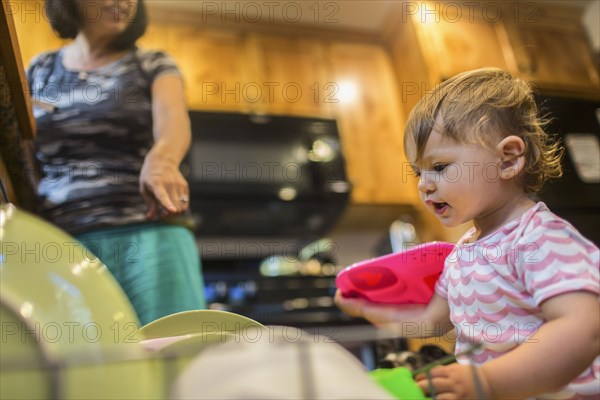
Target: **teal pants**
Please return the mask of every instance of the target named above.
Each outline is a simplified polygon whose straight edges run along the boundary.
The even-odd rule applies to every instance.
[[[105,264],[121,286],[131,302],[142,325],[164,316],[183,311],[206,308],[203,294],[204,288],[199,254],[193,235],[189,230],[181,226],[155,223],[128,226],[104,229],[79,235],[76,238]]]

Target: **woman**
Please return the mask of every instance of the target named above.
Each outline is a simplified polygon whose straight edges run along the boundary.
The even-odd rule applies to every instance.
[[[189,147],[191,135],[181,76],[173,60],[161,52],[149,52],[138,49],[134,43],[145,33],[147,21],[143,0],[47,0],[45,6],[52,27],[61,37],[75,40],[58,50],[42,54],[34,59],[28,70],[28,79],[33,99],[47,106],[33,109],[37,124],[36,155],[43,172],[38,189],[43,215],[55,224],[72,234],[105,263],[126,292],[143,324],[175,312],[204,307],[200,262],[193,234],[183,227],[166,223],[166,219],[186,211],[189,203],[187,183],[179,170],[179,165]]]

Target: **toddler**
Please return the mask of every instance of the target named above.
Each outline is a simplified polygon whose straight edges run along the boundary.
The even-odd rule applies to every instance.
[[[363,317],[377,325],[394,324],[400,335],[418,337],[442,335],[453,325],[457,335],[456,353],[461,353],[475,344],[480,344],[469,357],[459,357],[458,363],[432,369],[428,377],[418,375],[417,382],[424,391],[441,399],[468,398],[506,399],[511,398],[600,398],[599,250],[569,223],[550,212],[544,203],[534,201],[533,197],[548,179],[560,177],[562,151],[544,132],[529,85],[499,69],[485,68],[460,74],[444,82],[422,99],[410,114],[405,133],[405,151],[413,169],[419,178],[418,189],[425,205],[445,226],[452,227],[471,221],[474,227],[465,234],[447,259],[429,305],[378,305],[362,300],[344,298],[338,290],[335,300],[339,307],[350,316]]]

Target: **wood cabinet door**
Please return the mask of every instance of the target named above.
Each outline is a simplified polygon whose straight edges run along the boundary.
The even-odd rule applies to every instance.
[[[477,18],[470,19],[463,15],[460,18],[445,14],[432,21],[418,21],[414,24],[417,26],[424,53],[428,61],[428,68],[430,72],[430,79],[434,82],[439,82],[465,71],[485,67],[495,67],[510,71],[515,71],[514,60],[506,48],[506,32],[500,20]]]
[[[400,106],[395,77],[388,53],[381,46],[366,44],[354,44],[338,42],[330,45],[328,49],[328,60],[331,70],[331,79],[336,85],[334,112],[339,124],[344,152],[346,157],[349,177],[353,185],[353,199],[354,203],[373,204],[413,204],[417,202],[416,181],[409,169],[403,150],[402,112]]]
[[[60,39],[57,34],[53,31],[44,10],[44,2],[40,0],[22,0],[20,1],[11,1],[6,3],[9,11],[12,15],[19,42],[23,63],[26,68],[35,56],[43,52],[57,49],[68,42],[66,40]]]
[[[168,25],[153,23],[149,24],[144,35],[138,40],[137,44],[140,48],[150,50],[160,50],[165,52],[174,58],[175,55],[169,47],[169,37],[170,29]]]
[[[257,78],[256,87],[262,94],[260,100],[255,106],[255,110],[270,113],[292,115],[329,116],[330,103],[333,99],[334,85],[325,81],[326,75],[324,61],[322,41],[291,36],[286,37],[271,35],[253,34],[250,39],[253,55],[250,66],[256,68],[254,73]]]
[[[514,39],[514,50],[517,56],[523,59],[521,71],[522,76],[532,81],[539,87],[540,91],[551,93],[570,93],[589,94],[596,97],[600,96],[600,83],[598,75],[598,68],[593,59],[585,33],[579,26],[544,23],[540,22],[533,24],[523,24],[518,27],[518,38]]]
[[[185,81],[188,104],[191,109],[225,111],[237,111],[246,112],[250,110],[253,95],[251,91],[253,79],[249,78],[247,65],[248,61],[246,39],[241,33],[222,30],[170,25],[167,30],[168,42],[167,50],[176,60],[182,72]]]

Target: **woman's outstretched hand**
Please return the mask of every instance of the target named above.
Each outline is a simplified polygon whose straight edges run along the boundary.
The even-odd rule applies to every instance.
[[[189,205],[189,189],[188,184],[179,169],[178,164],[156,154],[151,151],[146,157],[140,173],[140,191],[145,201],[148,208],[147,219],[163,218],[186,211]]]

